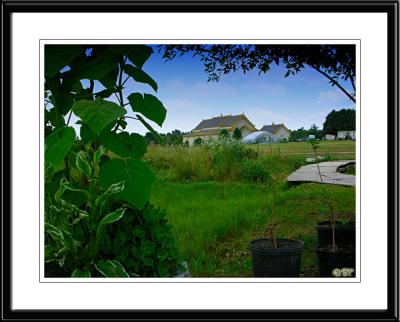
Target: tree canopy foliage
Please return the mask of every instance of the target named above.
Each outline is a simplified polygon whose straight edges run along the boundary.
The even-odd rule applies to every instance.
[[[163,55],[163,59],[170,60],[186,54],[191,54],[194,56],[199,56],[204,65],[209,81],[218,81],[222,75],[241,70],[245,73],[250,70],[259,69],[259,74],[264,73],[270,70],[272,64],[284,64],[286,71],[285,77],[296,74],[308,66],[315,70],[328,79],[329,83],[333,86],[337,86],[352,102],[355,102],[355,45],[292,45],[224,45],[217,44],[213,45],[160,45],[159,50]],[[353,92],[351,93],[345,89],[341,82],[349,80],[351,81]]]
[[[348,131],[355,130],[356,126],[356,113],[354,109],[343,109],[339,111],[332,110],[326,117],[326,119],[323,125],[323,129],[324,133],[334,134],[336,135],[338,131]]]
[[[229,137],[229,133],[227,129],[223,129],[219,132],[219,136],[222,137]]]
[[[322,139],[323,137],[323,131],[320,129],[314,124],[308,130],[303,127],[300,128],[291,132],[290,140],[292,141],[296,141],[309,138],[309,135],[314,135],[316,139]]]
[[[182,135],[185,134],[185,133],[177,129],[176,129],[172,131],[164,134],[165,133],[160,133],[157,135],[151,132],[147,132],[145,135],[146,140],[148,143],[151,141],[156,144],[167,145],[182,145],[183,143],[183,139]]]
[[[239,128],[235,128],[233,133],[232,136],[234,139],[238,139],[236,140],[242,139],[242,134],[240,129]]]

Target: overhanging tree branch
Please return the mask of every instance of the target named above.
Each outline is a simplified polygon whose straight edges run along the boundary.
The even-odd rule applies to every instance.
[[[318,68],[312,65],[310,65],[311,67],[323,75],[336,85],[343,93],[347,95],[349,99],[355,103],[356,103],[356,101],[354,97],[350,94],[334,79],[326,73],[322,71]]]

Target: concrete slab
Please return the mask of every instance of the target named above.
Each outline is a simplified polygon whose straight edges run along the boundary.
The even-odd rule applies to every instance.
[[[292,183],[307,182],[313,182],[329,184],[335,184],[349,186],[356,186],[355,176],[342,173],[338,172],[338,168],[341,168],[351,164],[355,164],[355,160],[340,160],[338,161],[331,161],[323,162],[316,164],[312,164],[303,166],[288,176],[287,180]],[[318,166],[321,173],[321,178],[319,174]]]

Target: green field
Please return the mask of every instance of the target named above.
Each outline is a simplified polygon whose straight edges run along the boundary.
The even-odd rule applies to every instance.
[[[329,202],[335,205],[335,211],[341,219],[354,219],[355,211],[355,188],[315,184],[305,184],[291,187],[286,181],[286,176],[303,164],[310,151],[309,142],[272,144],[272,156],[270,146],[263,145],[259,147],[257,154],[239,161],[227,159],[213,165],[203,148],[163,147],[156,146],[149,149],[146,158],[157,174],[158,179],[153,188],[151,203],[166,209],[168,218],[173,227],[179,247],[194,277],[252,277],[251,256],[249,246],[250,241],[265,236],[265,229],[269,223],[276,223],[276,237],[298,239],[306,243],[302,259],[301,276],[308,277],[318,276],[318,272],[315,251],[317,245],[316,222],[329,219]],[[351,141],[336,141],[334,142],[321,142],[321,151],[325,151],[334,159],[333,152],[346,152],[349,157],[354,154],[355,144]],[[273,204],[271,180],[262,180],[264,173],[271,173],[273,164],[280,177],[276,186],[276,198]],[[275,217],[271,214],[275,203]],[[246,148],[257,149],[253,144]]]
[[[312,156],[314,153],[309,142],[290,142],[286,143],[279,143],[268,145],[247,145],[263,154],[270,154],[270,146],[274,149],[279,150],[281,154],[296,155],[306,156],[308,157]],[[318,154],[322,156],[329,155],[336,158],[350,159],[355,158],[355,141],[346,140],[347,141],[319,141]]]

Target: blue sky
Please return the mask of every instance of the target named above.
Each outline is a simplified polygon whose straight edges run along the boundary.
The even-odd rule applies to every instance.
[[[139,92],[153,94],[163,103],[167,110],[167,116],[162,128],[153,123],[155,129],[162,133],[170,132],[175,129],[183,131],[191,131],[201,120],[224,114],[239,114],[244,113],[257,128],[261,128],[264,124],[279,123],[284,123],[289,129],[294,130],[303,127],[307,129],[314,123],[321,128],[327,114],[334,109],[353,108],[354,104],[337,88],[331,86],[326,78],[312,69],[306,68],[296,75],[285,78],[285,70],[283,66],[272,65],[271,70],[264,74],[259,75],[256,70],[244,74],[240,71],[222,76],[219,82],[207,82],[207,75],[199,58],[187,55],[165,62],[155,49],[154,53],[144,65],[143,70],[151,76],[158,84],[158,90],[156,94],[149,85],[137,83],[130,79],[125,86],[125,97],[134,92]],[[143,134],[148,131],[137,121],[129,119],[128,124],[128,130]],[[351,83],[343,83],[344,87],[351,92]],[[102,89],[99,85],[96,90]]]

